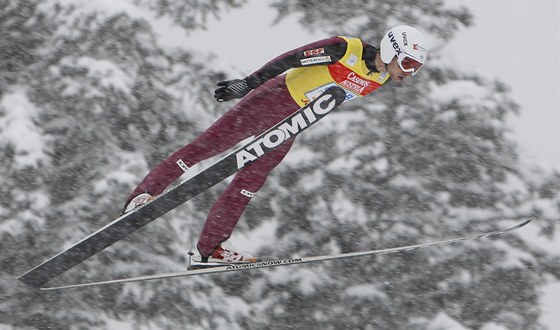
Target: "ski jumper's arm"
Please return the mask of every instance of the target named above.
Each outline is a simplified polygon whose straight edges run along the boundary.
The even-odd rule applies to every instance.
[[[308,44],[287,52],[278,56],[267,63],[262,67],[245,78],[249,87],[253,89],[261,85],[268,80],[280,75],[290,69],[310,65],[309,63],[313,63],[325,65],[332,64],[336,62],[345,54],[347,46],[347,42],[343,39],[339,37],[332,37]]]

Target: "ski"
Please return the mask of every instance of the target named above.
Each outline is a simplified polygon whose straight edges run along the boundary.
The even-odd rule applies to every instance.
[[[217,184],[280,145],[285,141],[299,134],[325,116],[344,102],[346,94],[341,87],[333,87],[328,89],[307,105],[292,114],[254,139],[229,154],[191,178],[157,196],[153,201],[128,213],[123,215],[90,235],[18,277],[19,281],[31,287],[38,288],[80,263],[154,220]]]
[[[168,279],[197,275],[221,273],[244,270],[258,269],[307,263],[348,258],[354,257],[378,255],[410,251],[447,244],[452,244],[470,240],[474,240],[486,237],[503,234],[521,228],[533,220],[529,219],[518,224],[508,228],[467,236],[434,242],[421,244],[382,249],[357,252],[344,253],[329,255],[283,259],[250,263],[243,263],[189,270],[178,272],[119,279],[59,286],[47,287],[40,288],[40,290],[47,291],[67,289],[88,287],[113,284],[120,284],[132,282]]]

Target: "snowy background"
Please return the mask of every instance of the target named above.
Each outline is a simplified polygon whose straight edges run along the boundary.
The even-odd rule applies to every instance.
[[[79,328],[122,329],[208,329],[308,328],[419,329],[555,329],[560,327],[560,261],[558,230],[560,194],[560,132],[559,2],[542,0],[537,7],[527,2],[484,1],[421,1],[413,7],[402,1],[342,2],[326,6],[320,1],[250,1],[160,2],[148,0],[92,1],[0,1],[0,50],[0,148],[2,201],[0,205],[1,291],[0,329],[66,329]],[[129,285],[56,294],[39,294],[17,284],[14,277],[116,217],[124,197],[150,167],[201,131],[232,104],[215,105],[211,96],[216,81],[245,76],[281,52],[333,34],[354,34],[375,42],[389,23],[378,17],[419,26],[429,33],[433,51],[426,69],[403,87],[390,87],[322,123],[302,136],[286,161],[275,172],[244,217],[232,241],[244,251],[279,257],[352,251],[432,241],[502,227],[533,215],[539,219],[513,235],[418,253],[301,267],[243,274]],[[61,281],[76,282],[175,271],[185,266],[185,251],[195,239],[209,206],[220,191],[218,187],[69,272]],[[472,26],[462,10],[439,13],[439,9],[466,6],[472,14]],[[364,22],[375,28],[357,29]]]
[[[453,40],[438,50],[444,54],[449,64],[462,71],[472,70],[491,78],[498,78],[511,87],[511,95],[521,107],[519,113],[508,118],[513,138],[519,145],[520,155],[526,163],[548,169],[560,169],[560,50],[560,2],[553,0],[540,1],[538,7],[529,2],[501,0],[491,2],[478,0],[449,0],[445,2],[467,6],[474,16],[474,25],[461,30]],[[232,66],[232,74],[239,76],[247,75],[277,55],[279,51],[291,49],[329,35],[304,31],[298,26],[296,14],[276,24],[270,24],[276,16],[276,12],[267,6],[267,1],[255,2],[241,9],[233,11],[219,20],[210,20],[207,31],[200,31],[186,35],[180,32],[168,39],[172,42],[179,40],[186,43],[204,44],[212,54],[222,54],[219,58]],[[543,319],[553,329],[560,326],[560,316],[556,311],[560,310],[560,281],[543,289],[546,315]],[[560,252],[560,239],[544,246],[547,250]],[[246,43],[247,36],[251,36],[251,46],[259,50],[247,52],[245,48],[237,46]],[[218,42],[209,42],[224,34],[229,36]],[[243,246],[241,239],[237,244]]]

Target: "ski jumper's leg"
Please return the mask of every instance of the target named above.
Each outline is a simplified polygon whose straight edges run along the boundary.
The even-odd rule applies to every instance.
[[[253,196],[263,185],[270,171],[280,163],[291,147],[294,141],[293,137],[269,153],[248,166],[242,169],[237,173],[232,181],[212,207],[207,218],[200,236],[197,247],[202,256],[206,257],[210,255],[219,245],[230,237],[240,217]]]
[[[229,238],[240,217],[251,198],[262,186],[271,170],[279,164],[291,147],[294,141],[292,138],[238,172],[232,181],[212,207],[205,223],[198,244],[199,253],[205,257],[210,255],[221,243]],[[274,88],[269,88],[262,92],[264,97],[262,101],[252,103],[249,112],[253,113],[257,120],[253,134],[257,135],[265,131],[299,109],[299,107],[291,97],[284,83],[283,76],[281,80],[274,81]],[[255,92],[260,92],[260,88]]]
[[[153,195],[157,195],[163,192],[167,186],[180,177],[184,173],[181,164],[190,167],[199,162],[228,150],[244,139],[262,132],[269,128],[262,129],[263,124],[271,126],[284,118],[282,112],[277,109],[285,106],[275,100],[277,96],[285,98],[284,76],[279,76],[267,82],[249,94],[228,111],[192,142],[178,150],[150,171],[143,180],[128,197],[126,204],[140,193],[147,192]],[[293,113],[295,102],[291,100],[290,108]]]

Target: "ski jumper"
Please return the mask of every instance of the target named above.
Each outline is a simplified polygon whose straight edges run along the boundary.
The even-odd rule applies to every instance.
[[[150,171],[129,197],[127,203],[138,194],[145,192],[155,195],[162,193],[166,187],[183,174],[186,169],[203,160],[228,150],[244,139],[262,133],[320,95],[325,90],[334,85],[342,86],[346,93],[346,101],[372,92],[389,80],[389,75],[378,71],[375,66],[375,57],[378,50],[357,38],[343,37],[333,37],[309,44],[280,55],[246,78],[247,83],[253,90],[228,111],[192,142],[178,150]],[[262,186],[271,170],[278,165],[290,149],[294,141],[292,138],[236,173],[232,181],[211,208],[204,226],[197,246],[202,256],[209,256],[223,242],[229,238],[249,201]]]

